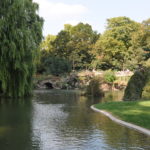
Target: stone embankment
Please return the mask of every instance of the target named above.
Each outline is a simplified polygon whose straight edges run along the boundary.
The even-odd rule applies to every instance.
[[[36,89],[83,89],[88,85],[90,81],[93,77],[98,76],[103,80],[103,71],[96,71],[92,70],[94,71],[85,71],[77,72],[79,73],[74,72],[66,76],[62,76],[58,77],[54,76],[51,76],[48,78],[40,80],[37,79],[35,83],[34,84]],[[102,81],[100,84],[100,89],[101,87],[102,91],[117,90],[121,90],[125,88],[126,87],[126,83],[122,82],[118,83],[114,83],[113,87],[112,84],[108,83]],[[121,76],[131,76],[132,72],[127,71],[125,72],[120,72],[122,71],[116,73],[117,78],[118,77]]]
[[[96,108],[95,108],[92,104],[91,109],[95,111],[103,114],[108,117],[113,121],[117,123],[127,127],[130,128],[131,128],[145,134],[149,136],[150,136],[150,130],[144,128],[133,124],[131,123],[126,122],[119,119],[115,117],[109,113],[105,111],[101,110],[100,110]]]

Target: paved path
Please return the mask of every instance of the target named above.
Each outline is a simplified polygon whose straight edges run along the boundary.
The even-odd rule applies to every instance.
[[[100,110],[96,108],[95,108],[92,104],[91,109],[95,111],[103,114],[108,117],[113,121],[115,121],[115,122],[120,124],[129,128],[131,128],[145,134],[149,136],[150,136],[150,130],[146,129],[141,127],[127,122],[120,120],[113,116],[109,113],[105,111],[101,110]]]

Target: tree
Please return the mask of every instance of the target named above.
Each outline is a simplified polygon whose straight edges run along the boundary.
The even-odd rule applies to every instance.
[[[145,50],[145,58],[148,59],[150,58],[150,18],[142,22],[143,27],[142,30],[143,28],[143,33],[144,33],[142,37],[142,43],[141,41],[142,45],[141,43],[143,49]]]
[[[70,29],[71,40],[68,44],[68,46],[71,52],[70,59],[71,60],[72,60],[74,68],[88,68],[92,65],[91,64],[93,57],[92,53],[92,49],[97,40],[99,36],[96,31],[93,31],[92,27],[88,24],[79,23],[78,25],[74,26]]]
[[[70,53],[70,52],[67,45],[70,40],[70,35],[68,31],[63,30],[59,32],[56,38],[52,43],[52,45],[54,49],[54,55],[57,56],[62,57],[67,59],[69,57]]]
[[[0,65],[1,69],[0,74],[0,89],[1,93],[5,96],[12,97],[20,97],[31,94],[32,86],[32,78],[35,68],[35,60],[37,52],[37,48],[42,38],[42,31],[43,19],[37,14],[38,6],[37,4],[32,2],[32,0],[1,0],[0,3],[0,59]]]
[[[49,74],[58,75],[70,72],[71,70],[71,66],[70,62],[66,58],[67,56],[65,52],[63,51],[65,46],[65,32],[59,32],[61,33],[57,34],[61,36],[48,35],[42,42],[40,46],[40,60],[37,66],[37,73],[41,73],[40,74],[44,73]],[[60,50],[61,52],[61,53],[59,52]]]
[[[103,35],[102,34],[95,46],[95,51],[97,51],[97,57],[101,63],[101,67],[105,69],[112,68],[120,69],[124,69],[126,68],[125,66],[130,59],[132,59],[132,51],[129,51],[132,49],[128,49],[132,46],[132,35],[140,29],[141,25],[138,23],[126,17],[115,17],[117,18],[112,18],[107,20],[107,25],[106,30]]]
[[[150,56],[150,31],[149,33],[150,29],[150,19],[147,20],[142,22],[139,30],[136,32],[132,34],[132,45],[129,50],[131,51],[130,55],[132,56],[132,59],[130,59],[128,67],[129,66],[133,66],[137,68],[139,68],[135,66],[142,66],[147,64],[146,60],[148,60]]]
[[[54,52],[54,48],[52,44],[52,43],[56,38],[56,36],[54,35],[48,35],[48,37],[47,35],[43,41],[42,41],[40,45],[40,49],[39,56],[37,60],[37,73],[42,73],[47,72],[47,66],[45,66],[45,62],[47,61],[48,57],[52,57]]]
[[[57,75],[55,76],[61,75],[65,73],[69,73],[71,70],[71,63],[69,62],[70,61],[64,58],[59,56],[55,56],[53,53],[45,51],[46,50],[44,50],[40,52],[40,61],[38,65],[37,66],[37,73],[42,74],[48,74]]]
[[[45,64],[44,62],[46,69],[47,73],[50,74],[58,76],[65,73],[69,73],[71,71],[71,67],[70,62],[63,58],[61,58],[57,56],[50,56],[45,60]]]
[[[50,35],[50,34],[47,36],[46,37],[42,42],[40,45],[40,49],[41,51],[45,51],[53,53],[54,49],[52,43],[52,41],[53,43],[56,38],[56,36],[54,35]]]
[[[93,46],[97,40],[99,36],[97,33],[98,32],[93,31],[91,26],[88,24],[79,23],[78,25],[74,26],[68,24],[64,25],[64,30],[60,31],[57,36],[55,40],[52,43],[54,50],[55,57],[56,56],[62,57],[72,62],[72,67],[73,69],[77,69],[86,68],[90,66],[92,59],[91,51]]]

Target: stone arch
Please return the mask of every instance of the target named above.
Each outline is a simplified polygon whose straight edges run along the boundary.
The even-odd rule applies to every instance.
[[[52,83],[50,82],[45,82],[44,85],[45,85],[47,89],[53,89],[54,88]]]

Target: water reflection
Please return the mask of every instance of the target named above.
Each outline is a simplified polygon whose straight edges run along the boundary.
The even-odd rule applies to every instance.
[[[32,107],[30,98],[29,98],[26,100],[20,99],[16,100],[4,99],[0,99],[0,149],[3,150],[25,150],[29,149],[28,150],[32,149],[32,144],[30,139],[31,135],[31,121],[30,116]]]
[[[150,146],[149,141],[150,141],[150,137],[147,136],[127,128],[119,125],[113,122],[106,117],[100,114],[93,112],[90,108],[91,104],[106,100],[112,100],[112,96],[114,100],[121,99],[121,92],[118,97],[117,93],[112,93],[115,97],[108,93],[108,98],[104,99],[93,99],[90,97],[88,98],[80,96],[79,91],[61,91],[55,90],[53,91],[35,91],[35,95],[34,98],[26,100],[9,101],[3,100],[0,101],[0,149],[5,150],[71,150],[132,150],[136,150],[140,149],[149,150]]]
[[[89,150],[93,150],[104,149],[108,150],[115,149],[113,150],[120,149],[136,149],[140,148],[145,149],[149,149],[149,142],[150,138],[144,135],[132,130],[128,129],[117,124],[111,121],[103,115],[95,113],[89,108],[91,104],[100,101],[104,101],[96,98],[96,100],[88,98],[82,97],[77,93],[72,91],[73,92],[61,91],[53,91],[53,93],[45,91],[44,95],[46,94],[47,96],[43,98],[43,92],[38,93],[35,101],[34,108],[35,113],[33,118],[35,122],[33,128],[38,128],[38,130],[41,134],[41,144],[40,149],[45,150],[51,149],[60,150],[74,150],[78,149]],[[38,119],[43,117],[42,121]],[[41,123],[38,126],[37,122]],[[121,98],[118,96],[119,100]]]

